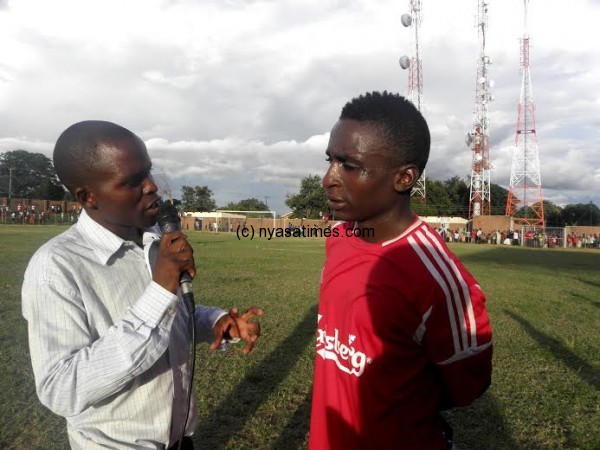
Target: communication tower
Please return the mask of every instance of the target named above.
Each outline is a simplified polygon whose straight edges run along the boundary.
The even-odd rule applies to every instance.
[[[516,130],[515,148],[513,154],[509,192],[506,207],[506,215],[514,217],[515,223],[532,226],[545,226],[543,199],[538,147],[535,122],[535,104],[533,99],[530,69],[530,40],[527,29],[527,10],[528,0],[524,0],[524,29],[523,36],[520,40],[520,70],[522,78]]]
[[[422,63],[420,55],[419,35],[422,18],[421,17],[421,0],[409,0],[410,13],[401,15],[401,22],[404,27],[409,27],[412,33],[411,46],[412,51],[410,57],[405,55],[400,58],[399,62],[402,69],[408,69],[408,98],[421,112],[422,103],[423,81]],[[426,175],[424,170],[419,179],[413,188],[411,194],[413,199],[418,202],[424,204],[426,203]]]
[[[488,67],[492,61],[485,51],[488,13],[488,3],[483,0],[478,0],[477,24],[479,41],[479,51],[477,61],[477,70],[475,96],[475,103],[472,130],[467,133],[466,142],[472,153],[469,205],[469,219],[481,215],[491,215],[490,173],[489,150],[489,129],[488,102],[495,100],[490,90],[493,86],[493,81],[489,80]]]

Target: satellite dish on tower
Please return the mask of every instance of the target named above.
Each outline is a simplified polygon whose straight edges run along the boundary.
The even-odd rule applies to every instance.
[[[403,14],[401,17],[401,22],[403,25],[403,26],[407,27],[411,26],[412,20],[412,18],[410,14]]]
[[[472,132],[467,132],[465,141],[468,147],[469,146],[470,146],[473,141],[473,136]]]
[[[408,56],[404,55],[403,56],[399,58],[399,63],[402,69],[406,69],[410,67],[410,59]]]

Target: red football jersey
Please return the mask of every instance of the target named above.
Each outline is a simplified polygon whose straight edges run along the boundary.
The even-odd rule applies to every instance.
[[[437,233],[415,215],[415,221],[403,234],[389,241],[373,244],[348,235],[354,224],[342,223],[335,227],[339,231],[327,239],[326,260],[322,275],[319,304],[315,370],[309,442],[309,450],[396,449],[445,449],[438,411],[451,406],[467,405],[484,392],[491,380],[492,337],[483,292],[473,277],[450,251]]]

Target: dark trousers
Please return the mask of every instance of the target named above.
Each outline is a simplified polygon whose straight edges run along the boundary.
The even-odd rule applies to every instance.
[[[181,446],[181,450],[194,450],[194,447],[193,442],[191,438],[186,436],[182,439]],[[178,450],[179,448],[179,442],[177,442],[167,449],[169,450]]]
[[[447,449],[450,450],[454,449],[453,440],[453,430],[449,423],[440,415],[441,416],[438,416],[441,422],[443,431],[443,435],[446,445]]]

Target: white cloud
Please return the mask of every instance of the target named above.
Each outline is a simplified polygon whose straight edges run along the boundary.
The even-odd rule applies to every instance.
[[[406,91],[407,73],[398,67],[398,57],[410,50],[410,32],[400,24],[400,15],[408,10],[408,2],[360,0],[214,0],[199,2],[191,0],[94,0],[83,2],[75,0],[0,0],[0,152],[18,148],[50,154],[56,137],[71,123],[90,118],[111,120],[128,127],[145,139],[157,170],[162,171],[175,191],[183,184],[208,184],[222,203],[251,196],[266,197],[281,212],[285,212],[284,194],[297,190],[301,177],[327,169],[323,157],[328,133],[345,101],[368,90]],[[592,37],[600,17],[600,3],[590,0],[572,0],[567,8],[560,0],[530,2],[531,67],[544,192],[552,201],[600,201],[600,118],[600,51]],[[471,155],[463,139],[472,122],[478,32],[474,26],[476,2],[423,1],[422,50],[424,73],[424,112],[432,131],[432,152],[427,176],[440,179],[469,174]],[[490,69],[497,101],[490,105],[492,182],[508,185],[519,93],[519,38],[522,19],[520,1],[490,0],[487,49],[494,62]]]
[[[26,150],[32,152],[41,153],[50,158],[52,157],[52,152],[54,147],[54,143],[32,140],[24,136],[23,137],[11,138],[0,138],[0,152],[15,150]]]

